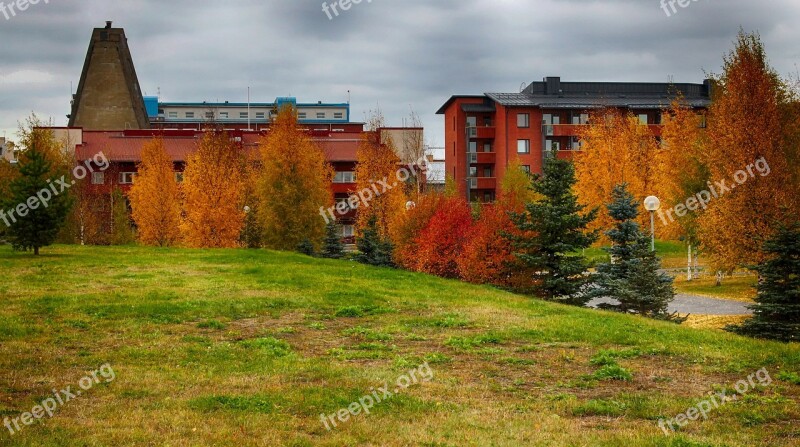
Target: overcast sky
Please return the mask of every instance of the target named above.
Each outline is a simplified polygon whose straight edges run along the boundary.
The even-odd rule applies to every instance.
[[[369,110],[380,107],[390,125],[401,125],[412,108],[422,116],[429,143],[443,145],[443,122],[434,112],[453,94],[480,94],[486,92],[518,92],[522,84],[556,75],[567,81],[650,81],[701,82],[705,72],[719,72],[723,54],[730,50],[738,28],[760,32],[773,66],[783,76],[795,72],[800,53],[800,0],[695,0],[668,17],[657,0],[370,0],[365,0],[330,20],[322,8],[322,0],[124,0],[42,0],[8,19],[0,13],[0,128],[12,138],[18,123],[32,111],[63,126],[69,113],[70,85],[77,87],[92,28],[103,26],[106,19],[125,29],[142,90],[152,96],[160,89],[162,101],[245,101],[247,85],[251,87],[253,101],[271,101],[278,96],[296,96],[300,102],[345,102],[350,89],[353,120],[362,121]]]

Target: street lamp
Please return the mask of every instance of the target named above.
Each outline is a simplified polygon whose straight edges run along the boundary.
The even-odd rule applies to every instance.
[[[650,212],[651,222],[651,250],[655,252],[655,233],[654,216],[655,212],[659,210],[661,206],[660,200],[655,196],[648,196],[644,201],[644,205],[646,210]]]
[[[245,242],[246,248],[250,248],[249,242],[249,214],[251,210],[250,206],[245,205],[243,209],[244,213],[246,214],[245,219]]]

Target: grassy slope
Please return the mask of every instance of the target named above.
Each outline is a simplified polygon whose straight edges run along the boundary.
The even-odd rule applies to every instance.
[[[18,416],[48,395],[51,389],[77,383],[83,375],[109,361],[117,378],[64,405],[52,419],[37,423],[11,438],[2,426],[0,445],[331,445],[517,446],[521,445],[608,446],[795,446],[800,436],[800,386],[777,380],[778,371],[800,372],[800,347],[746,339],[717,331],[692,329],[626,316],[560,306],[481,287],[411,273],[265,251],[215,251],[132,248],[86,248],[58,246],[37,259],[0,246],[0,416]],[[712,412],[708,420],[692,422],[678,435],[665,437],[655,424],[658,417],[683,413],[715,386],[729,386],[764,366],[776,382]],[[428,359],[435,380],[412,387],[328,433],[318,415],[335,411]],[[598,369],[589,359],[603,349],[627,350],[619,363],[634,374],[631,382],[589,379]]]

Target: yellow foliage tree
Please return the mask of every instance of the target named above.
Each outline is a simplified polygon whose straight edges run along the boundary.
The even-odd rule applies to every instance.
[[[690,198],[707,189],[708,173],[703,160],[704,133],[701,127],[702,116],[691,108],[679,97],[672,102],[670,107],[663,116],[662,143],[655,160],[656,172],[655,194],[661,199],[662,209],[657,222],[657,234],[662,238],[676,239],[683,238],[694,246],[698,246],[697,228],[699,215],[703,210],[693,213],[687,213],[682,216],[674,213],[666,214],[663,210],[673,210],[678,204],[683,204]]]
[[[295,109],[284,107],[279,111],[268,136],[263,139],[260,146],[260,170],[255,195],[259,202],[257,207],[265,245],[273,249],[294,250],[301,243],[307,240],[318,247],[324,237],[326,222],[319,212],[330,207],[333,201],[330,185],[333,177],[332,169],[326,161],[323,151],[304,130],[298,128]]]
[[[188,157],[182,187],[184,202],[184,211],[181,226],[183,240],[187,246],[202,248],[229,248],[238,246],[241,233],[244,225],[245,213],[243,209],[245,163],[241,143],[235,142],[226,131],[207,130],[199,142],[197,151]]]
[[[357,163],[356,171],[357,183],[357,189],[361,197],[367,198],[359,203],[356,226],[359,233],[366,227],[371,218],[375,216],[380,237],[394,240],[395,233],[400,226],[399,219],[405,209],[408,198],[405,190],[407,185],[402,182],[404,178],[412,178],[402,173],[402,169],[409,169],[400,165],[400,161],[391,138],[387,138],[382,142],[380,136],[380,129],[383,125],[383,117],[377,112],[370,120],[367,131],[363,136],[356,153]]]
[[[798,117],[784,114],[793,98],[787,93],[786,87],[768,64],[763,46],[758,35],[740,32],[734,50],[725,58],[723,74],[716,80],[714,97],[709,112],[709,144],[705,146],[704,156],[717,197],[712,201],[700,221],[700,235],[714,265],[723,270],[730,270],[738,266],[764,261],[762,243],[773,235],[778,222],[788,223],[797,217],[800,192],[796,181],[797,169],[797,146],[784,146],[791,121],[796,121]]]
[[[628,190],[640,201],[654,193],[655,179],[656,174],[653,161],[656,155],[658,147],[655,137],[648,127],[640,124],[638,118],[630,114],[611,109],[592,114],[589,125],[581,131],[582,149],[575,157],[577,183],[575,187],[580,203],[585,203],[591,208],[599,207],[600,211],[597,218],[590,226],[590,230],[598,229],[602,231],[612,228],[613,222],[605,205],[611,202],[611,193],[615,185],[628,183]],[[649,218],[642,213],[639,224],[649,226]],[[608,243],[607,237],[602,236],[600,242]]]
[[[180,242],[180,232],[179,228],[181,212],[178,186],[176,182],[173,162],[166,152],[161,138],[155,138],[144,145],[142,151],[142,160],[138,167],[138,171],[133,185],[128,194],[132,210],[132,216],[138,228],[138,240],[145,245],[170,246]]]

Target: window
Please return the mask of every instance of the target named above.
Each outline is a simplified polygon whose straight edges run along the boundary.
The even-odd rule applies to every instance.
[[[589,115],[585,113],[581,113],[583,114],[577,114],[572,116],[572,124],[577,125],[583,125],[588,124]]]
[[[489,178],[493,177],[492,168],[490,167],[484,167],[483,176]]]
[[[352,225],[342,225],[342,233],[343,237],[347,238],[355,236],[354,235],[354,226]]]
[[[299,112],[298,115],[298,119],[306,119],[307,117],[307,113],[305,112]]]
[[[468,147],[468,152],[471,153],[476,153],[477,151],[477,142],[473,141],[470,141]]]
[[[248,112],[240,112],[239,117],[241,119],[248,119]]]
[[[334,114],[334,118],[337,119],[343,119],[344,117],[344,116],[343,112],[335,112]]]
[[[265,112],[256,112],[256,119],[265,119],[266,117]]]
[[[220,119],[228,119],[229,117],[229,112],[220,112]]]
[[[185,118],[189,119],[193,119],[195,117],[194,112],[185,112]]]
[[[520,128],[529,128],[530,126],[530,115],[526,113],[521,113],[517,114],[517,126]]]
[[[469,177],[477,177],[477,167],[470,167],[469,170]]]
[[[214,118],[214,112],[213,112],[210,111],[205,113],[205,118],[209,120],[213,120]]]
[[[132,184],[135,173],[133,172],[120,172],[119,177],[119,184]]]
[[[355,172],[351,171],[340,171],[335,173],[334,183],[356,183],[356,177]]]
[[[170,111],[172,112],[168,112],[168,117],[171,118],[178,118],[178,112],[174,112]]]
[[[646,114],[640,114],[638,115],[639,123],[642,125],[647,125],[648,123],[648,115]]]
[[[317,112],[316,114],[316,118],[319,119],[324,119],[326,118],[326,114],[323,112]]]
[[[524,139],[526,140],[518,140],[518,153],[526,154],[530,153],[530,140]]]
[[[492,148],[491,143],[485,143],[483,148],[484,152],[492,152]]]
[[[93,172],[92,175],[92,184],[98,185],[106,183],[104,181],[104,172]]]
[[[545,151],[559,151],[560,149],[560,142],[551,140],[545,140]]]
[[[529,175],[531,171],[530,166],[531,165],[521,165],[521,167],[522,171],[528,173]]]
[[[182,183],[184,179],[184,173],[182,172],[175,172],[175,179],[176,183]]]

